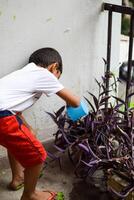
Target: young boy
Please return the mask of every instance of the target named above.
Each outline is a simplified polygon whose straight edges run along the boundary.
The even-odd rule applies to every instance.
[[[8,75],[0,79],[0,144],[7,148],[9,155],[9,160],[11,165],[12,175],[12,181],[9,186],[13,188],[18,184],[22,182],[24,177],[24,190],[22,195],[21,200],[50,200],[54,199],[55,193],[47,191],[39,191],[35,189],[38,178],[43,164],[45,160],[47,155],[41,143],[37,139],[34,135],[31,127],[27,123],[24,119],[21,113],[26,109],[33,105],[36,101],[41,95],[43,93],[49,96],[56,94],[64,100],[67,104],[75,107],[79,106],[80,102],[80,98],[74,95],[68,90],[63,87],[58,80],[62,73],[62,61],[61,57],[58,52],[54,49],[50,48],[43,48],[36,51],[30,56],[28,65],[21,69],[11,73]]]

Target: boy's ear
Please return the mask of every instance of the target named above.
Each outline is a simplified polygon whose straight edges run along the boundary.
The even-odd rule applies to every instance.
[[[57,70],[58,66],[58,63],[54,63],[48,66],[48,70],[51,72],[55,72],[53,71]]]

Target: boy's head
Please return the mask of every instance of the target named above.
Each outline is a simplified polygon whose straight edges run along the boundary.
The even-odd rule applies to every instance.
[[[29,58],[29,63],[33,62],[34,63],[39,66],[46,68],[58,78],[59,78],[62,73],[62,59],[59,53],[55,49],[51,48],[42,48],[40,49],[39,49],[32,53],[30,57]]]

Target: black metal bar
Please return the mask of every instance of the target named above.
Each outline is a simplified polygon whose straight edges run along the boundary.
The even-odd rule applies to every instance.
[[[130,30],[129,43],[129,47],[128,60],[128,64],[127,77],[126,92],[125,103],[126,101],[126,112],[129,106],[130,100],[130,98],[128,98],[128,96],[130,93],[131,80],[132,66],[132,60],[133,44],[134,28],[134,12],[133,15],[131,17]]]
[[[106,10],[119,13],[123,14],[127,14],[132,15],[134,14],[134,8],[123,6],[117,5],[106,3],[104,3],[103,6],[104,10]]]
[[[112,32],[112,11],[109,11],[108,16],[108,29],[107,44],[107,62],[105,75],[106,79],[106,96],[110,95],[109,94],[109,84],[110,74],[110,70],[111,54],[111,48]],[[105,104],[105,107],[107,110],[108,106],[108,99]]]

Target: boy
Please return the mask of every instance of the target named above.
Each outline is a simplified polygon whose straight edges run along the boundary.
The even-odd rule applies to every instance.
[[[38,177],[42,168],[43,163],[45,160],[47,155],[42,145],[36,138],[33,133],[32,129],[26,122],[23,117],[21,113],[35,103],[35,102],[41,95],[43,93],[49,96],[56,94],[64,100],[69,105],[76,107],[80,105],[80,99],[62,86],[58,80],[62,72],[62,61],[61,57],[58,52],[54,49],[50,48],[43,48],[36,51],[30,56],[29,60],[29,64],[23,68],[12,73],[0,79],[0,144],[7,148],[9,155],[9,159],[11,167],[12,173],[12,182],[10,183],[10,187],[14,188],[15,186],[23,181],[23,167],[24,169],[24,190],[22,195],[21,200],[52,200],[55,196],[55,192],[39,191],[35,189]]]

